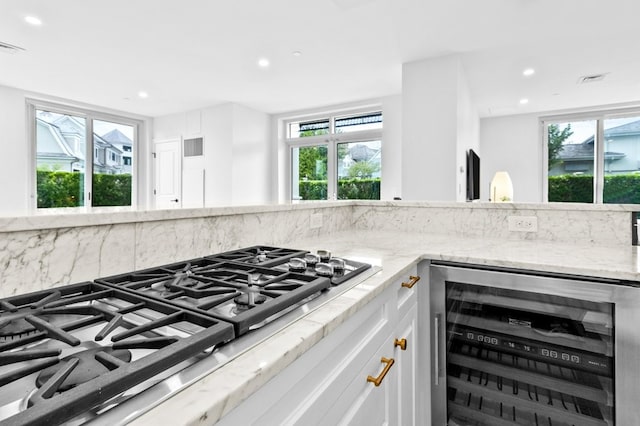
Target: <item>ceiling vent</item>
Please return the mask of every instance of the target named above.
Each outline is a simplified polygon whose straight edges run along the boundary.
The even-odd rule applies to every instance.
[[[583,84],[587,83],[598,82],[603,80],[607,74],[608,73],[603,73],[599,74],[595,74],[591,75],[583,76],[578,79],[578,84]]]
[[[26,49],[16,46],[12,45],[8,43],[2,42],[0,42],[0,52],[2,52],[10,54],[14,54],[25,50]]]

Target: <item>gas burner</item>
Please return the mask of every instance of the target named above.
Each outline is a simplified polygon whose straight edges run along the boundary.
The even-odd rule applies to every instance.
[[[21,338],[38,332],[38,330],[28,321],[27,317],[37,315],[41,309],[38,310],[28,307],[19,309],[17,312],[10,312],[2,316],[0,320],[0,342],[13,340],[17,338]]]
[[[47,321],[51,319],[42,314],[44,305],[60,298],[61,294],[57,291],[53,291],[44,295],[38,299],[31,299],[27,305],[16,305],[8,301],[4,301],[0,303],[0,343],[22,338],[39,332],[37,316]]]
[[[49,367],[40,371],[36,380],[37,387],[40,388],[48,382],[58,373],[62,374],[67,373],[66,378],[55,388],[59,392],[63,392],[76,386],[94,379],[112,370],[115,366],[130,362],[132,358],[132,352],[126,349],[121,349],[115,350],[110,347],[96,347],[77,352],[62,358],[58,364]]]
[[[248,292],[242,294],[238,296],[233,299],[237,306],[236,307],[238,311],[245,311],[251,308],[264,303],[267,299],[267,297],[261,294],[253,292]]]

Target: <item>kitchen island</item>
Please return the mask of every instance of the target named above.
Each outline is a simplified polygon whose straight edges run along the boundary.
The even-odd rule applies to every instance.
[[[637,248],[631,245],[631,216],[636,206],[619,205],[515,204],[346,201],[281,205],[138,212],[132,211],[57,216],[51,212],[21,218],[0,218],[0,273],[2,298],[198,257],[245,246],[278,245],[304,250],[330,250],[334,255],[378,266],[375,274],[230,361],[192,381],[177,393],[158,404],[149,404],[143,416],[117,420],[137,424],[155,424],[159,421],[175,424],[213,424],[279,377],[296,361],[337,334],[341,325],[365,311],[395,283],[408,277],[422,260],[438,260],[567,274],[640,281],[640,264]],[[536,223],[534,232],[513,231],[509,224],[521,219]],[[428,278],[416,285],[429,286]]]
[[[134,425],[152,425],[160,421],[184,425],[214,424],[266,384],[379,295],[392,283],[407,276],[407,272],[423,259],[438,260],[584,276],[640,281],[640,257],[636,247],[629,245],[622,246],[560,243],[556,241],[531,241],[460,237],[418,233],[386,231],[345,231],[329,235],[295,240],[289,245],[312,250],[327,249],[343,257],[364,260],[380,267],[380,271],[355,287],[315,310],[220,368],[196,381],[176,395],[131,422]],[[419,284],[428,285],[425,281]]]

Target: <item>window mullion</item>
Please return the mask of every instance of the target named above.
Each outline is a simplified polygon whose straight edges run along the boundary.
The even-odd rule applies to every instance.
[[[597,119],[595,144],[594,175],[594,203],[599,204],[603,204],[604,182],[604,123],[602,118]]]
[[[92,185],[93,179],[93,161],[94,157],[93,154],[94,150],[93,135],[94,131],[93,127],[93,117],[87,115],[86,120],[86,128],[85,143],[86,147],[85,152],[85,174],[84,178],[85,188],[85,206],[89,211],[92,207],[93,189]]]

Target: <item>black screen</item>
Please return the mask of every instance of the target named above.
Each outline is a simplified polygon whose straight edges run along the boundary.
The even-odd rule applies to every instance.
[[[466,169],[467,185],[467,201],[475,200],[480,198],[480,159],[478,155],[470,148],[467,153],[467,165]]]

